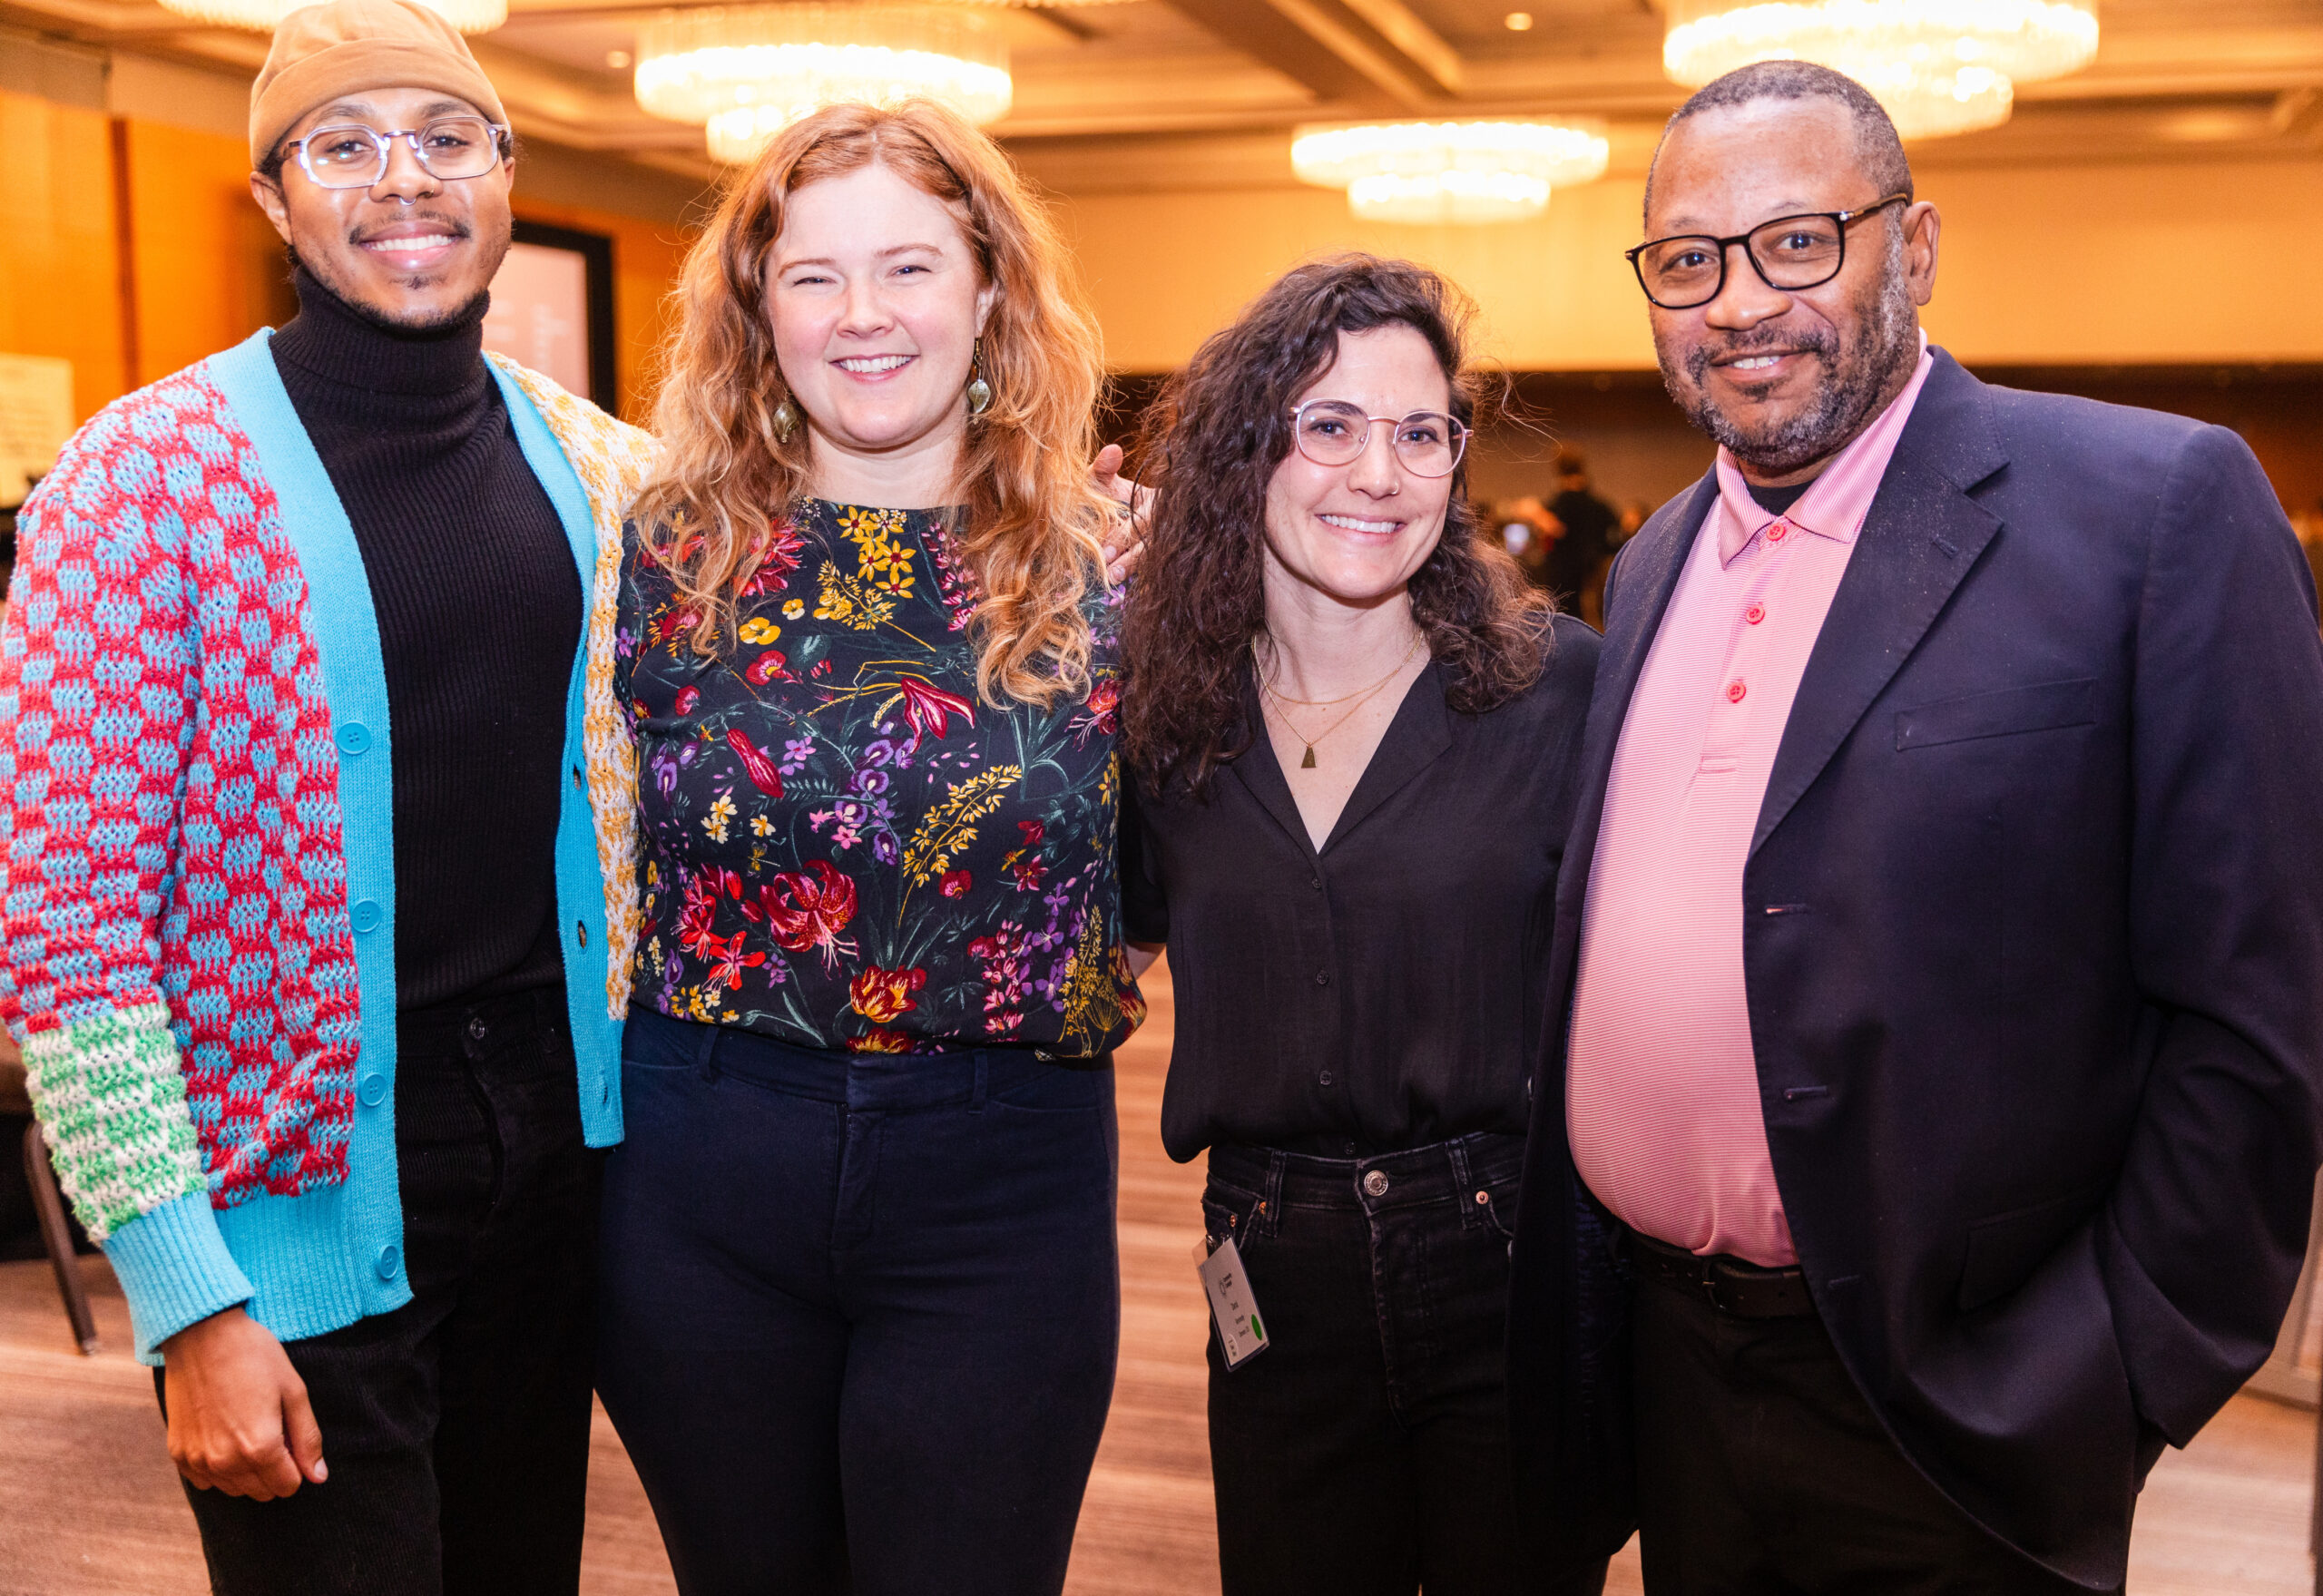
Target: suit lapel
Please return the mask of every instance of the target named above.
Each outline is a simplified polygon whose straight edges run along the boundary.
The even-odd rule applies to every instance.
[[[2006,464],[1984,387],[1940,350],[1874,501],[1802,677],[1776,757],[1751,844],[1754,853],[1803,795],[1918,644],[2002,523],[1965,493]]]

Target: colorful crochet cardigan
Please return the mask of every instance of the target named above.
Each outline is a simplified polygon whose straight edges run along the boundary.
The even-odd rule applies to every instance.
[[[23,1046],[34,1105],[66,1192],[123,1283],[142,1357],[184,1326],[240,1302],[284,1340],[319,1334],[407,1301],[393,1127],[396,1015],[392,732],[368,583],[348,520],[282,386],[265,333],[109,406],[77,434],[19,516],[19,553],[0,644],[0,832],[6,843],[5,1019]],[[533,373],[492,357],[520,445],[566,527],[587,595],[587,630],[568,696],[566,759],[573,775],[556,838],[557,891],[584,1131],[593,1146],[619,1141],[618,1036],[634,937],[634,754],[610,690],[622,514],[649,460],[649,439]]]

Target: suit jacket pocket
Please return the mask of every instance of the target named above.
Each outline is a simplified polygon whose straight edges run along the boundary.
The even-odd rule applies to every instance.
[[[2018,1288],[2093,1211],[2111,1186],[2108,1181],[2033,1206],[1975,1221],[1969,1227],[1966,1254],[1956,1301],[1961,1311],[1969,1312],[2004,1297]]]
[[[1896,712],[1895,743],[1897,752],[1955,742],[2096,723],[2096,680],[2078,679],[2002,690],[1941,700]]]

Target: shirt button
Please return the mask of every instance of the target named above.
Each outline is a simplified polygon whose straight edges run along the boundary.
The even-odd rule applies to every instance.
[[[1767,538],[1769,543],[1779,543],[1784,539],[1788,530],[1786,524],[1778,521],[1768,530]]]
[[[1317,972],[1314,979],[1316,984],[1318,987],[1328,986],[1330,980],[1330,976],[1328,971]]]
[[[1310,876],[1309,882],[1310,889],[1320,890],[1323,885],[1318,875]]]
[[[1753,603],[1745,612],[1746,622],[1752,625],[1759,624],[1765,617],[1765,610],[1763,605]]]
[[[395,1243],[388,1243],[379,1248],[375,1264],[376,1272],[383,1279],[393,1279],[400,1268],[400,1249]]]
[[[1328,1088],[1333,1084],[1334,1077],[1331,1072],[1326,1071],[1319,1073],[1319,1084]]]
[[[1738,703],[1743,700],[1747,692],[1747,684],[1740,679],[1736,679],[1729,683],[1725,690],[1725,695],[1730,702]]]
[[[372,737],[367,726],[358,721],[349,721],[341,726],[336,735],[337,744],[343,752],[351,755],[358,755],[368,750],[372,745]]]
[[[487,1028],[484,1020],[479,1015],[471,1018],[466,1029],[467,1034],[473,1041],[483,1041],[487,1033]]]
[[[358,901],[351,908],[351,925],[357,933],[368,933],[377,929],[383,921],[383,911],[376,900],[366,899]]]
[[[1388,1176],[1383,1170],[1374,1170],[1364,1175],[1362,1184],[1364,1191],[1369,1196],[1375,1199],[1382,1197],[1387,1192],[1390,1183]]]
[[[367,1105],[376,1106],[385,1100],[387,1090],[386,1076],[382,1073],[373,1072],[364,1076],[358,1083],[358,1092],[360,1102]]]

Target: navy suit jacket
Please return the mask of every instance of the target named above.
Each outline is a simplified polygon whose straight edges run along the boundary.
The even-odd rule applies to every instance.
[[[2266,1357],[2301,1265],[2323,1125],[2323,667],[2309,572],[2264,475],[2235,434],[2177,416],[1985,386],[1939,350],[1810,657],[1779,749],[1743,877],[1744,961],[1753,1046],[1773,1167],[1813,1299],[1848,1368],[1903,1451],[1945,1493],[1997,1534],[2075,1582],[2107,1590],[2122,1581],[2133,1499],[2163,1441],[2183,1445]],[[1603,1552],[1627,1535],[1632,1507],[1623,1318],[1627,1281],[1604,1219],[1574,1178],[1565,1141],[1563,1067],[1584,897],[1609,771],[1628,705],[1691,543],[1718,490],[1713,474],[1654,515],[1622,554],[1583,749],[1581,799],[1560,885],[1549,1013],[1517,1247],[1509,1376],[1524,1501],[1566,1547]]]

